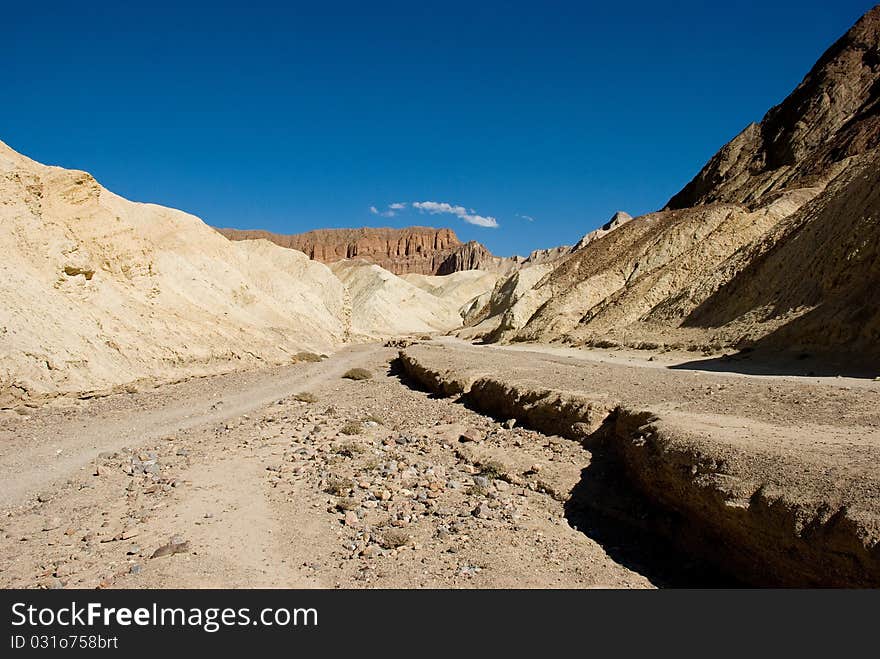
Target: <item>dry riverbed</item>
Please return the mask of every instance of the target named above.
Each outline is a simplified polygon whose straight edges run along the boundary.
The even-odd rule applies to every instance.
[[[617,521],[651,512],[616,486],[620,474],[579,441],[530,429],[507,418],[483,415],[454,398],[437,397],[393,370],[397,349],[370,345],[348,348],[321,362],[204,378],[127,394],[6,411],[0,419],[0,467],[4,480],[0,529],[0,585],[7,587],[72,588],[231,587],[597,587],[626,588],[737,583],[735,579],[683,554],[656,534]],[[610,400],[624,377],[669,384],[667,398],[680,391],[681,404],[735,409],[756,405],[762,395],[744,396],[743,391],[778,387],[777,396],[788,397],[800,384],[668,370],[648,364],[624,366],[606,384],[591,380],[590,387]],[[588,359],[544,354],[543,374],[532,362],[530,374],[552,380],[564,373],[611,367],[593,354]],[[855,392],[864,405],[845,408],[861,425],[876,423],[876,387],[870,385]],[[520,352],[445,345],[474,364],[478,355],[495,360],[527,359]],[[804,383],[803,396],[843,407],[833,384]],[[586,473],[598,505],[585,512],[572,499],[584,495]],[[341,377],[351,367],[367,368],[373,377],[359,381]],[[766,409],[755,414],[762,418],[777,412]]]

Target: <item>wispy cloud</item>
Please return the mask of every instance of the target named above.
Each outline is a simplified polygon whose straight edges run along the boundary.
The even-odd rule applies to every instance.
[[[412,207],[417,209],[421,212],[426,212],[432,214],[451,214],[468,223],[478,226],[492,228],[497,228],[499,225],[495,217],[487,216],[482,216],[477,214],[471,209],[470,211],[464,207],[443,202],[425,201],[423,202],[413,202]]]
[[[478,214],[472,209],[468,209],[464,207],[443,202],[425,201],[421,202],[395,202],[387,205],[384,210],[380,210],[375,206],[369,206],[370,214],[389,218],[393,217],[410,206],[420,212],[432,214],[451,214],[468,223],[478,226],[492,228],[500,227],[498,221],[493,216],[483,216]]]
[[[380,212],[375,206],[370,206],[369,210],[371,214],[389,218],[397,215],[397,212],[406,208],[407,204],[403,202],[397,202],[388,205],[386,209]]]
[[[535,222],[534,218],[528,215],[521,214],[517,214],[516,217],[523,219],[524,219],[529,222]]]

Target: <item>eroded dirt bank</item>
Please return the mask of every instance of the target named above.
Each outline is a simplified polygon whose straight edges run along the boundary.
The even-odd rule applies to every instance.
[[[441,395],[458,395],[471,408],[503,418],[513,418],[544,432],[580,440],[592,456],[567,505],[570,520],[586,510],[633,528],[666,537],[682,551],[743,582],[757,585],[877,587],[880,583],[880,417],[880,386],[828,378],[762,378],[680,371],[622,363],[612,356],[586,361],[559,354],[479,348],[451,343],[413,346],[400,353],[400,365],[410,377]],[[617,487],[609,488],[608,471],[621,478]],[[592,479],[607,484],[598,488]]]

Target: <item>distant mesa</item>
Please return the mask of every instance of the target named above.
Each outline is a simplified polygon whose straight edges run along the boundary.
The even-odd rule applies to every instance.
[[[452,229],[414,226],[400,229],[388,228],[321,229],[299,234],[283,235],[260,230],[216,229],[229,240],[245,240],[264,239],[283,247],[298,250],[313,259],[327,264],[346,259],[359,259],[378,265],[395,274],[443,275],[466,270],[509,271],[515,268],[519,260],[496,257],[483,245],[475,241],[462,243]]]

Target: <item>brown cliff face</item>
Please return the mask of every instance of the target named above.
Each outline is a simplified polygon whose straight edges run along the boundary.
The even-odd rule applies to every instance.
[[[441,263],[436,272],[439,276],[467,270],[481,270],[490,272],[507,273],[517,268],[521,262],[518,257],[505,258],[494,256],[487,248],[477,241],[470,241],[456,249]]]
[[[320,229],[301,234],[283,235],[257,230],[217,229],[221,234],[232,240],[266,239],[280,246],[301,251],[313,259],[325,263],[331,263],[345,259],[357,258],[374,263],[396,274],[412,273],[433,275],[438,273],[442,264],[460,248],[464,246],[453,231],[447,228],[410,227],[402,229],[380,228],[337,229]]]
[[[827,51],[788,98],[768,112],[760,124],[752,124],[723,148],[686,187],[668,202],[668,209],[678,209],[715,202],[753,204],[770,194],[784,190],[824,184],[843,170],[847,158],[860,154],[880,145],[880,5],[866,14]]]

